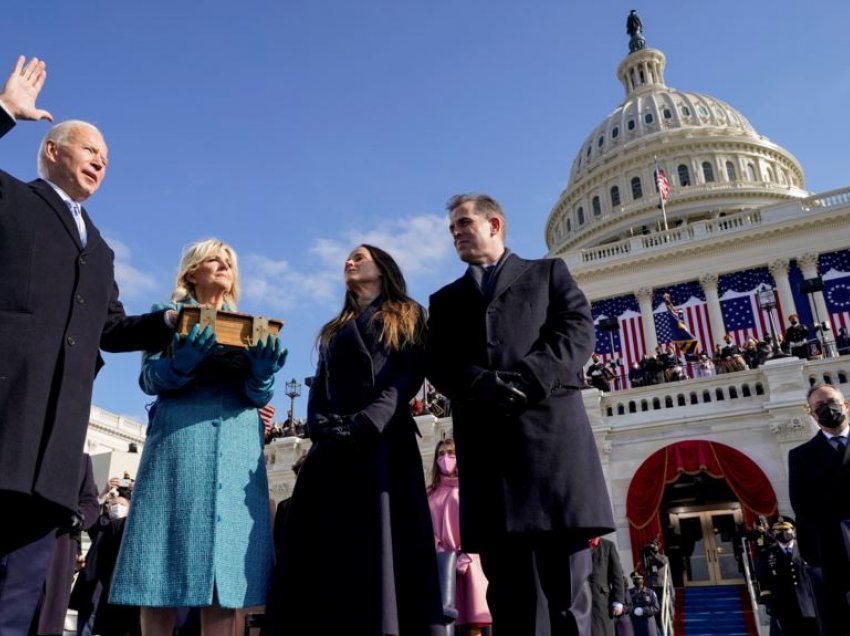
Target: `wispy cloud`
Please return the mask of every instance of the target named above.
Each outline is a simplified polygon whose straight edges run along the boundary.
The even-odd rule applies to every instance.
[[[126,244],[114,238],[106,238],[115,255],[114,267],[116,280],[119,286],[122,298],[139,299],[143,298],[149,299],[154,291],[158,290],[158,285],[154,276],[135,267],[132,263],[132,252]]]
[[[363,243],[373,244],[389,252],[396,260],[407,278],[427,278],[435,275],[448,259],[451,245],[446,228],[446,218],[441,215],[420,215],[395,220],[367,230],[349,229],[339,237],[322,237],[314,240],[307,251],[310,256],[296,266],[286,260],[275,260],[262,255],[250,254],[243,258],[242,277],[246,299],[262,302],[279,310],[288,310],[309,304],[336,305],[339,300],[344,260],[354,246]]]

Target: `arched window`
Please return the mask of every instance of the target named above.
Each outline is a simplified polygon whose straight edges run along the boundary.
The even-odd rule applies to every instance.
[[[671,119],[672,117],[672,113],[670,109],[668,108],[664,108],[663,113],[663,117],[666,119]]]
[[[602,148],[604,141],[604,136],[602,135],[600,135],[598,139],[598,147]]]
[[[715,178],[713,168],[711,162],[703,162],[702,167],[704,178],[705,183],[715,182]]]
[[[631,184],[632,196],[634,200],[642,199],[643,194],[641,181],[639,177],[633,177],[631,180]]]
[[[610,198],[612,207],[619,206],[621,202],[619,190],[617,185],[611,187],[610,192]]]
[[[601,216],[602,211],[601,210],[601,204],[599,196],[594,196],[592,200],[592,207],[593,217],[597,217]]]
[[[578,225],[583,225],[585,221],[584,212],[583,207],[580,206],[577,211],[577,221]]]
[[[774,181],[773,172],[770,167],[766,167],[766,178],[768,182],[772,182]]]
[[[757,174],[754,166],[752,163],[748,163],[747,166],[748,174],[750,182],[751,181],[757,181]]]
[[[635,121],[634,119],[630,119],[627,124],[627,127],[629,131],[634,130],[635,126]]]
[[[680,164],[677,169],[678,173],[679,182],[682,187],[686,187],[690,185],[690,176],[688,166],[684,164]]]
[[[731,162],[727,160],[726,165],[727,176],[729,181],[734,181],[737,179],[735,165]]]
[[[571,232],[571,220],[568,216],[566,219],[566,232]]]
[[[644,117],[646,125],[647,124],[652,124],[654,120],[654,117],[652,113],[646,113]]]
[[[616,139],[619,135],[619,127],[617,127],[615,126],[612,130],[611,135],[613,139]]]

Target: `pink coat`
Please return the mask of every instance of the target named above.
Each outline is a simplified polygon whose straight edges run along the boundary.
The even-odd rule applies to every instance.
[[[428,497],[437,551],[453,551],[458,553],[457,566],[457,595],[456,604],[459,614],[456,624],[482,626],[491,624],[492,620],[486,600],[487,580],[482,570],[479,555],[462,553],[459,523],[459,491],[457,478],[448,478],[443,476],[439,486],[431,491]]]

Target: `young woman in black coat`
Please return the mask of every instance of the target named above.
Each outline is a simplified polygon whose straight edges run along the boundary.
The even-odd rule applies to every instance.
[[[423,308],[406,295],[406,285],[396,262],[384,251],[369,245],[360,245],[346,258],[344,272],[346,292],[342,311],[322,328],[318,340],[319,358],[315,381],[310,389],[307,420],[312,446],[301,469],[283,528],[283,545],[267,602],[264,635],[287,636],[436,636],[445,634],[437,577],[435,549],[415,424],[408,405],[423,383]]]

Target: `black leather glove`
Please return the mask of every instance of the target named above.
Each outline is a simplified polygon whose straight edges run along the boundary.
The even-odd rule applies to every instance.
[[[520,387],[525,385],[525,381],[519,373],[500,371],[484,371],[476,378],[471,387],[472,398],[490,410],[510,415],[514,415],[523,411],[528,403],[528,396]]]
[[[351,415],[341,416],[333,413],[326,415],[316,415],[314,421],[310,425],[310,436],[313,441],[322,442],[329,444],[350,444],[364,437],[371,430],[375,430],[366,416],[356,413]]]
[[[317,443],[331,445],[342,445],[351,443],[352,439],[351,427],[341,416],[334,414],[324,415],[318,414],[308,424],[310,439]]]

